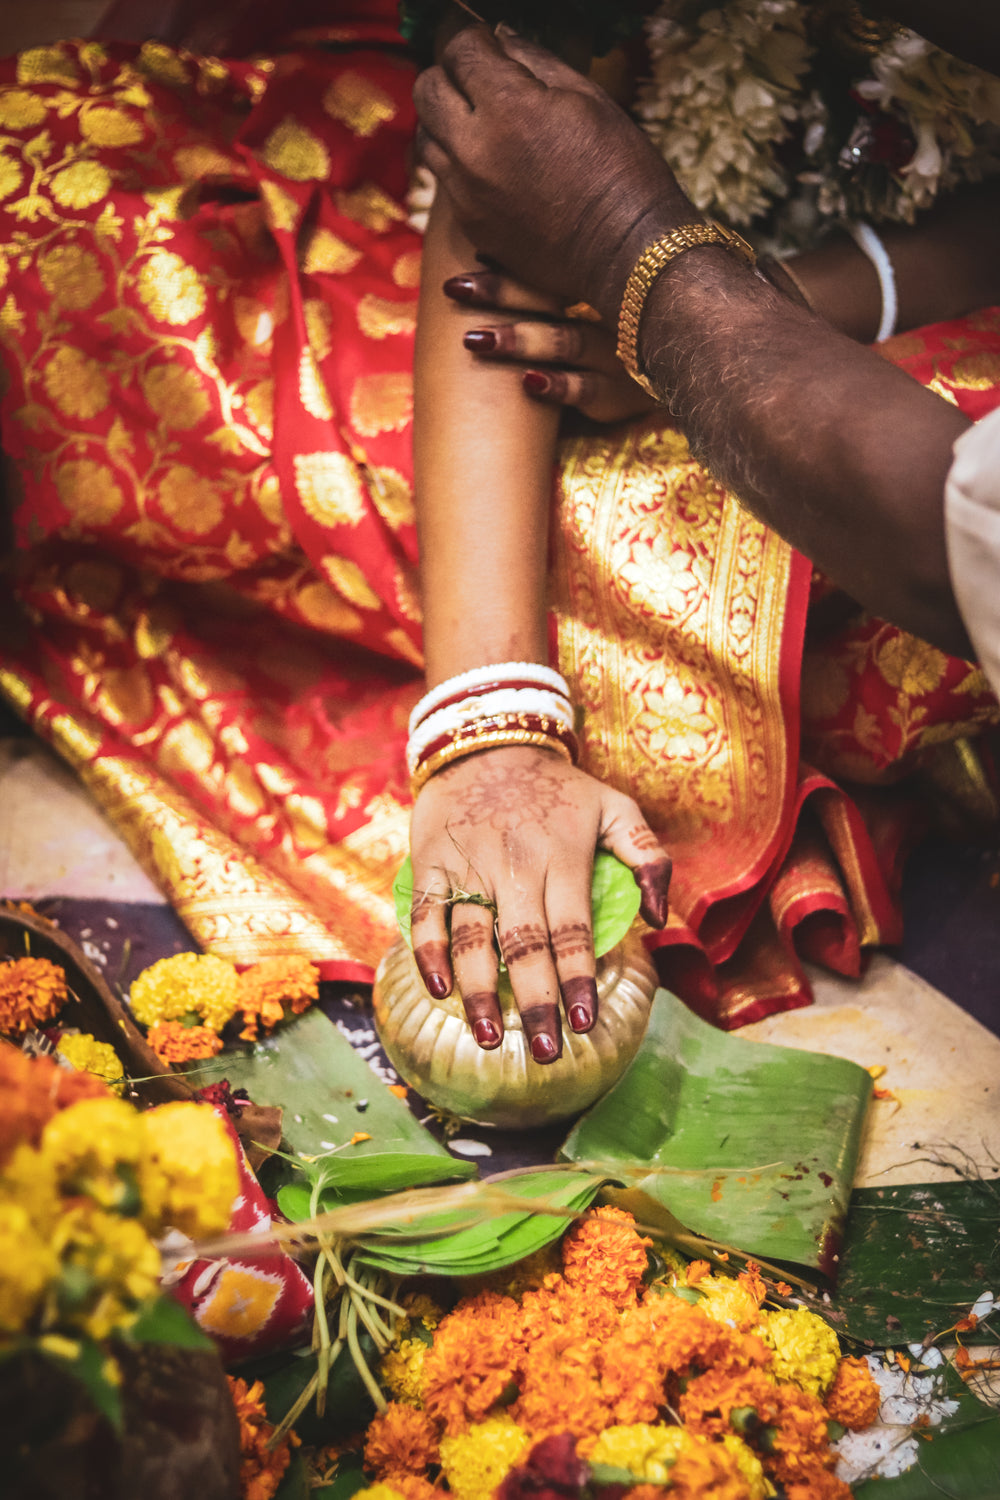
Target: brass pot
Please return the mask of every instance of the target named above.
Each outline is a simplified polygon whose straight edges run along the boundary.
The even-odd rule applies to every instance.
[[[428,995],[408,945],[401,937],[380,962],[374,985],[374,1016],[381,1042],[394,1068],[426,1101],[472,1122],[508,1129],[531,1128],[574,1116],[594,1102],[616,1082],[635,1055],[643,1037],[658,979],[640,937],[631,933],[597,962],[598,1020],[589,1034],[577,1035],[563,1023],[563,1051],[557,1062],[540,1066],[531,1057],[506,973],[501,973],[499,996],[505,1031],[501,1046],[490,1052],[479,1048],[470,1030],[458,990],[439,1001]]]

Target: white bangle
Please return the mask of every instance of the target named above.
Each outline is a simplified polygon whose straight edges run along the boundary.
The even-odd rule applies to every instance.
[[[574,726],[573,711],[568,701],[555,692],[531,687],[515,689],[507,688],[480,695],[470,695],[430,714],[415,728],[409,737],[406,750],[408,768],[412,776],[428,747],[443,736],[454,736],[471,725],[498,715],[525,714],[553,720],[570,732]]]
[[[868,223],[861,221],[849,221],[844,225],[853,240],[875,269],[881,289],[881,316],[874,342],[879,343],[891,337],[895,331],[898,317],[898,301],[895,274],[891,259],[880,237]]]
[[[511,681],[526,682],[554,691],[569,701],[569,687],[564,678],[551,668],[532,662],[505,662],[471,669],[446,680],[432,689],[419,700],[410,715],[408,731],[411,735],[416,727],[440,705],[457,694],[473,693],[478,689],[494,683],[502,685]]]

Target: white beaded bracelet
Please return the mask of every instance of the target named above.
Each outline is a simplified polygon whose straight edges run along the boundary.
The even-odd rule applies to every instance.
[[[569,701],[569,687],[565,680],[557,671],[535,662],[505,662],[471,669],[446,680],[430,690],[417,703],[410,716],[408,730],[411,735],[416,727],[432,712],[455,695],[475,693],[480,688],[493,684],[504,685],[514,682],[524,682],[550,689]]]
[[[880,237],[868,223],[861,221],[848,221],[845,227],[861,252],[867,257],[874,268],[878,277],[881,291],[881,316],[874,342],[879,343],[891,337],[895,331],[898,317],[898,300],[895,275],[891,259]]]
[[[406,752],[409,771],[412,776],[426,749],[442,736],[453,736],[474,723],[500,715],[524,714],[551,719],[571,732],[574,725],[573,710],[568,700],[555,692],[533,687],[523,688],[505,688],[483,694],[470,694],[459,701],[431,713],[419,723],[409,736]]]

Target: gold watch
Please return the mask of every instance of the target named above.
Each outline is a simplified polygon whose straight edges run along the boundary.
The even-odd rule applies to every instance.
[[[647,296],[654,282],[671,261],[687,250],[705,245],[720,244],[737,252],[753,266],[756,261],[755,251],[738,233],[713,221],[685,224],[669,232],[646,249],[635,265],[628,279],[622,301],[619,318],[617,354],[631,377],[655,398],[656,393],[638,367],[638,337],[641,318]]]

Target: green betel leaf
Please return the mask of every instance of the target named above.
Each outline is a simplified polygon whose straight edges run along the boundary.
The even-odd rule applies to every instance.
[[[450,1180],[469,1178],[475,1174],[475,1164],[446,1159],[440,1155],[372,1153],[362,1156],[342,1154],[326,1156],[302,1165],[308,1184],[317,1184],[319,1191],[314,1209],[312,1187],[305,1182],[292,1182],[282,1186],[277,1195],[279,1206],[287,1218],[299,1223],[318,1212],[413,1187],[427,1186]]]
[[[1000,1181],[977,1180],[862,1189],[852,1195],[842,1255],[842,1272],[829,1315],[838,1331],[874,1345],[913,1343],[951,1327],[967,1313],[984,1290],[997,1290],[997,1246],[1000,1229]],[[962,1334],[964,1342],[998,1342],[996,1332],[988,1326]]]
[[[599,849],[595,854],[591,886],[592,919],[594,936],[595,956],[599,958],[616,946],[629,930],[639,911],[641,895],[631,871],[614,856]],[[413,895],[413,873],[411,860],[407,856],[396,877],[393,887],[393,897],[398,924],[405,940],[411,947],[410,920]]]
[[[561,1149],[564,1159],[629,1167],[627,1183],[665,1206],[688,1229],[770,1260],[789,1260],[835,1274],[871,1083],[866,1070],[842,1059],[754,1042],[709,1027],[666,991],[657,991],[649,1026],[639,1053],[622,1079],[576,1126]]]
[[[417,1121],[404,1102],[390,1092],[320,1009],[313,1008],[280,1027],[274,1034],[242,1052],[226,1053],[219,1061],[219,1076],[226,1076],[234,1088],[246,1088],[255,1104],[283,1107],[282,1136],[286,1151],[298,1159],[327,1157],[330,1151],[342,1147],[343,1158],[358,1162],[367,1157],[405,1154],[436,1158],[441,1166],[435,1181],[462,1179],[475,1175],[475,1164],[452,1157]],[[371,1138],[351,1145],[352,1137],[360,1132]]]
[[[181,1348],[204,1350],[214,1350],[215,1344],[197,1325],[186,1310],[172,1296],[164,1295],[146,1306],[127,1334],[128,1341],[134,1343],[159,1343]]]
[[[398,1275],[432,1274],[455,1277],[483,1274],[509,1266],[553,1242],[565,1231],[568,1221],[566,1215],[532,1211],[522,1206],[506,1213],[495,1210],[483,1216],[483,1221],[448,1231],[455,1218],[450,1214],[429,1215],[408,1224],[405,1241],[402,1236],[375,1232],[360,1238],[363,1260],[370,1265]],[[516,1200],[539,1200],[539,1206],[579,1212],[593,1200],[607,1175],[555,1169],[549,1172],[511,1173],[499,1185]],[[488,1179],[482,1188],[491,1188]]]

